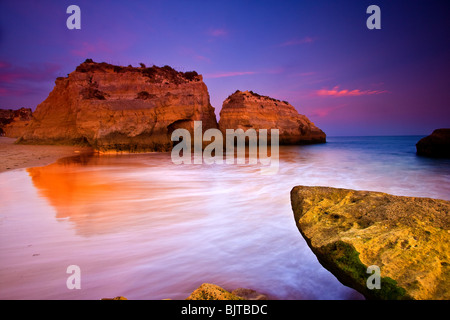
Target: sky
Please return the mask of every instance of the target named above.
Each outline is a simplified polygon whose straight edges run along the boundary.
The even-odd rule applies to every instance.
[[[67,75],[86,59],[120,65],[169,65],[179,71],[195,71],[202,74],[218,118],[223,101],[236,90],[251,90],[260,94],[287,101],[330,136],[387,135],[427,135],[437,128],[450,127],[450,1],[423,0],[419,1],[380,0],[252,1],[169,1],[89,1],[79,0],[63,1],[0,0],[0,108],[13,108],[28,107],[33,109],[46,98],[53,88],[56,77]],[[81,8],[81,29],[67,29],[66,22],[70,15],[66,11],[67,7],[74,4]],[[366,23],[371,14],[365,12],[370,5],[380,6],[381,29],[368,29]]]

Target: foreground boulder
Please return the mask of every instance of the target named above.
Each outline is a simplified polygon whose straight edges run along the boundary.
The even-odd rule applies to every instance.
[[[342,283],[359,291],[367,298],[380,299],[450,299],[450,202],[436,199],[395,196],[379,192],[359,191],[322,187],[309,187],[297,186],[291,192],[291,201],[297,227],[322,265],[335,275]],[[367,268],[373,265],[380,267],[381,288],[370,290],[367,286],[368,277]]]
[[[257,291],[245,288],[239,288],[234,290],[230,292],[216,285],[207,283],[203,283],[202,285],[192,292],[190,296],[185,300],[266,300],[269,298],[265,295],[257,292]]]
[[[446,158],[450,158],[450,129],[438,129],[434,130],[432,134],[426,137],[421,139],[416,145],[417,153],[419,155],[431,157]]]
[[[20,140],[21,143],[39,144],[87,144],[101,151],[164,151],[172,148],[171,133],[178,128],[184,128],[193,131],[193,121],[197,120],[202,121],[203,129],[218,128],[214,110],[210,103],[208,91],[202,77],[195,72],[178,72],[168,66],[147,68],[143,65],[139,68],[130,66],[126,67],[112,65],[105,63],[96,63],[88,59],[66,77],[57,78],[55,87],[46,100],[39,104],[33,115],[33,119]]]
[[[234,290],[230,292],[216,285],[207,283],[203,283],[202,285],[192,292],[190,296],[185,300],[267,300],[267,296],[259,293],[253,290],[244,288],[239,288]],[[126,300],[128,299],[122,296],[118,296],[113,298],[103,298],[100,300]],[[166,300],[171,300],[169,299],[163,299]]]
[[[29,108],[21,108],[17,110],[9,109],[0,109],[0,136],[4,136],[12,138],[17,138],[24,134],[26,128],[29,124],[32,118],[32,110]]]
[[[185,300],[243,300],[243,298],[233,294],[222,288],[216,285],[207,283],[203,283],[200,287],[193,291],[189,297]]]
[[[219,128],[224,135],[227,129],[242,129],[245,131],[251,128],[257,131],[260,129],[279,129],[279,140],[280,144],[303,144],[322,143],[326,142],[326,137],[325,133],[314,125],[306,116],[299,114],[295,108],[287,102],[278,100],[249,91],[242,92],[238,90],[227,98],[224,102],[220,113]]]

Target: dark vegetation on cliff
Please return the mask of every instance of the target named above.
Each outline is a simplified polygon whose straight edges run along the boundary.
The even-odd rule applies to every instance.
[[[160,83],[168,79],[171,83],[179,84],[191,81],[201,81],[202,77],[195,71],[182,72],[178,71],[167,65],[160,67],[154,65],[151,67],[147,67],[142,62],[140,67],[125,66],[119,66],[106,63],[107,62],[96,63],[91,59],[87,59],[75,69],[78,72],[84,73],[95,72],[101,72],[105,73],[110,72],[116,73],[135,72],[140,73],[149,78],[150,82],[155,83]]]
[[[17,110],[9,109],[0,109],[0,135],[5,135],[5,130],[4,130],[6,126],[14,122],[21,121],[27,121],[31,120],[32,114],[32,110],[29,108],[21,108]]]
[[[261,95],[257,93],[252,91],[245,92],[239,91],[241,90],[236,90],[233,94],[229,96],[229,99],[234,99],[232,98],[238,97],[239,99],[243,99],[243,94],[245,97],[246,93],[247,93],[255,97],[260,99],[264,99],[280,103],[289,104],[289,102],[285,101],[281,101],[281,100],[270,97],[269,96]]]

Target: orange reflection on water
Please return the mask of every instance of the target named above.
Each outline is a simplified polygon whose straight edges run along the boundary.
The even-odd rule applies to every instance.
[[[64,208],[64,210],[58,210],[56,218],[63,218],[84,213],[71,210],[74,208],[82,209],[103,198],[108,197],[113,197],[115,193],[119,193],[125,186],[120,186],[116,183],[111,183],[106,175],[103,175],[101,171],[95,171],[91,170],[87,171],[73,170],[83,165],[76,162],[64,161],[42,167],[31,168],[27,169],[35,186],[39,191],[41,195],[48,199],[54,208]],[[90,161],[86,160],[86,163]]]
[[[56,211],[56,218],[61,219],[68,218],[75,223],[78,233],[86,235],[115,232],[123,229],[128,225],[135,225],[142,213],[148,216],[157,211],[157,215],[153,217],[156,223],[164,217],[164,223],[175,223],[176,217],[170,209],[174,204],[170,195],[172,187],[151,179],[129,179],[129,171],[139,172],[139,167],[146,168],[145,164],[131,161],[121,166],[117,157],[122,157],[126,162],[126,156],[92,155],[84,155],[61,159],[56,163],[46,166],[27,169],[34,185],[37,189],[40,196],[45,198]]]

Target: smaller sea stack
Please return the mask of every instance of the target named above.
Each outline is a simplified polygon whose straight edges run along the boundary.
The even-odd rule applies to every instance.
[[[241,91],[237,90],[224,101],[222,109],[220,113],[219,128],[225,135],[226,129],[242,129],[245,131],[249,129],[254,129],[257,131],[260,129],[279,129],[279,143],[283,145],[325,143],[326,141],[326,134],[312,123],[306,116],[299,114],[295,108],[286,101],[282,101],[266,96],[260,95],[251,91]]]

